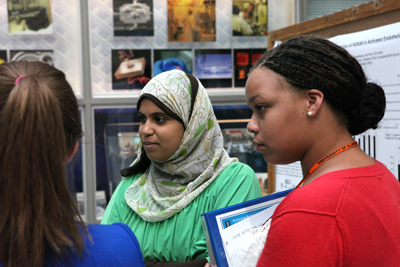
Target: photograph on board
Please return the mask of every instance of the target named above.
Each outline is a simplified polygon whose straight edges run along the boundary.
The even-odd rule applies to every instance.
[[[116,90],[119,89],[141,89],[148,83],[151,78],[151,50],[147,49],[143,50],[135,49],[128,49],[124,50],[118,49],[120,50],[112,50],[112,89]]]
[[[114,32],[114,36],[154,36],[154,27],[153,4],[153,0],[113,0],[113,12]]]
[[[197,0],[168,0],[167,3],[168,29],[168,42],[216,42],[216,11],[215,0],[195,1]]]
[[[6,62],[7,62],[7,51],[5,50],[0,50],[0,64],[2,64]]]
[[[53,50],[11,50],[10,53],[10,61],[39,61],[44,62],[52,66],[54,66],[54,54]]]
[[[202,83],[206,88],[215,88],[232,87],[232,58],[231,49],[195,49],[195,64],[194,71],[195,75]]]
[[[168,50],[155,49],[154,51],[153,77],[159,74],[162,72],[177,69],[181,70],[187,73],[192,73],[193,57],[192,50],[188,49],[166,49]]]
[[[8,18],[8,22],[9,34],[52,34],[53,31],[52,26],[52,21],[50,0],[7,0]]]
[[[248,1],[240,0],[232,0],[232,32],[233,36],[263,36],[268,34],[268,0],[252,0]]]
[[[234,87],[244,87],[246,83],[248,75],[249,72],[252,66],[262,55],[266,50],[267,49],[234,49]]]

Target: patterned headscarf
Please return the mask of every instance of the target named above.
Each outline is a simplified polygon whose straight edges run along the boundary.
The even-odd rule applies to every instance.
[[[203,85],[198,81],[198,91],[194,104],[191,118],[189,118],[191,109],[191,85],[190,80],[186,74],[179,70],[172,70],[160,74],[154,77],[142,90],[139,97],[144,94],[151,94],[180,118],[182,119],[185,129],[182,141],[177,151],[165,162],[152,162],[142,176],[125,191],[125,199],[128,205],[140,216],[145,220],[151,222],[162,221],[173,216],[184,208],[200,194],[220,173],[226,167],[231,163],[239,160],[230,157],[223,147],[223,137],[209,98]],[[140,151],[133,165],[140,160],[142,155]]]

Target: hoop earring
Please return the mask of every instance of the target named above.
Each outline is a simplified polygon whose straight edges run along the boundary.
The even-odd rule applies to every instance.
[[[312,111],[308,111],[307,114],[308,116],[312,116],[313,115]]]

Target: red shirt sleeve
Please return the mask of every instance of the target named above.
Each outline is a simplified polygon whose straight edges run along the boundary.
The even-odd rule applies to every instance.
[[[304,266],[310,267],[315,266],[321,267],[328,266],[343,266],[344,262],[343,247],[343,239],[339,228],[334,217],[330,215],[326,215],[304,212],[291,212],[279,215],[273,217],[266,243],[261,256],[256,267],[293,266],[299,267]]]

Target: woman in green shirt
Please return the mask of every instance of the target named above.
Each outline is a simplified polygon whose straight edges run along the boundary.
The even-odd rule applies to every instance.
[[[229,156],[223,147],[223,137],[204,86],[194,77],[177,69],[159,74],[150,81],[140,93],[137,108],[141,120],[139,131],[141,147],[137,158],[131,166],[121,171],[124,178],[114,193],[102,220],[103,225],[118,222],[123,222],[130,226],[139,240],[145,261],[147,266],[198,266],[203,267],[207,262],[208,254],[204,235],[202,229],[200,215],[206,212],[225,207],[262,196],[260,186],[253,170],[248,166]]]

